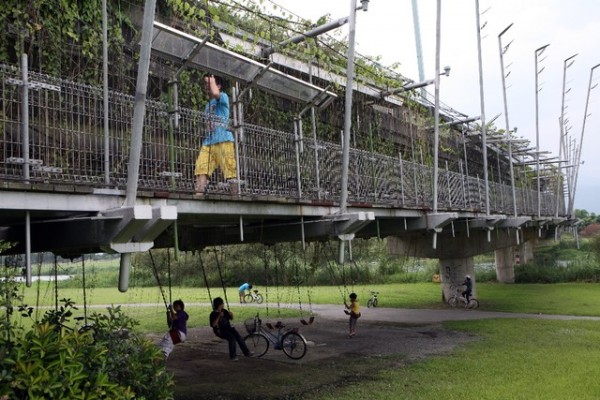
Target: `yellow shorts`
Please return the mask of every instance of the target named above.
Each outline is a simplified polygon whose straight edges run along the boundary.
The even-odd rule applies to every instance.
[[[232,179],[236,178],[236,163],[234,146],[234,142],[224,142],[201,147],[200,153],[196,161],[195,168],[195,175],[205,175],[210,176],[218,166],[222,171],[225,179]]]

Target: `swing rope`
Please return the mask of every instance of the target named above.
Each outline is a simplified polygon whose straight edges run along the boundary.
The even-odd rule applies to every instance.
[[[153,269],[153,273],[156,280],[159,286],[159,288],[165,307],[168,310],[169,309],[168,304],[158,272],[154,258],[151,252],[151,250],[148,250],[148,251],[151,261]]]
[[[301,280],[299,270],[299,266],[294,256],[294,279],[296,286],[298,298],[299,307],[301,316],[303,316],[302,300],[301,297],[300,286]]]
[[[150,249],[148,251],[151,261],[153,269],[154,276],[159,286],[159,289],[165,306],[166,312],[167,323],[168,327],[171,327],[172,320],[171,316],[171,312],[169,308],[169,303],[168,305],[167,300],[160,279],[154,258]]]
[[[300,321],[303,325],[310,325],[314,322],[315,318],[315,317],[312,310],[312,302],[311,300],[310,287],[307,291],[308,300],[310,317],[309,318],[307,322],[303,317]],[[304,276],[308,276],[307,271],[306,265],[307,265],[306,255],[307,249],[306,251],[306,246],[303,246],[303,263]],[[300,298],[300,290],[298,285],[298,290],[299,300]],[[308,284],[308,280],[307,278],[307,282]]]
[[[167,270],[168,284],[169,300],[169,304],[172,304],[172,290],[171,271],[171,264],[170,249],[167,249]]]
[[[269,295],[268,291],[269,283],[269,277],[268,272],[269,260],[267,250],[267,246],[263,244],[263,260],[265,275],[265,300],[266,312],[267,318],[269,315],[269,305],[268,301]]]
[[[202,253],[201,251],[198,253],[199,257],[200,265],[202,270],[203,276],[207,290],[211,307],[213,302],[212,297],[210,290],[210,287],[208,281],[204,263],[203,264],[202,257]]]
[[[279,285],[280,280],[279,273],[279,264],[281,260],[277,257],[277,246],[278,245],[274,244],[274,255],[276,260],[275,261],[275,281],[276,293],[277,307],[277,311],[278,317],[281,317],[281,295]]]
[[[226,289],[225,284],[225,282],[223,278],[221,267],[217,253],[216,247],[213,251],[214,251],[215,258],[218,270],[221,283],[225,299],[225,301],[228,310],[230,307],[228,301]]]
[[[85,255],[82,255],[82,276],[83,292],[84,314],[84,326],[87,326],[88,322],[87,307],[87,299],[86,282],[85,261]]]
[[[340,285],[336,282],[338,281],[336,277],[335,271],[332,266],[330,260],[332,259],[336,259],[336,256],[329,240],[327,243],[329,247],[331,256],[333,257],[328,258],[327,261],[328,270],[332,278],[338,289],[342,298],[342,301],[345,302],[346,300],[345,292],[347,292],[347,289],[344,277],[345,277],[345,275],[343,267],[344,264],[342,264],[342,281],[344,289],[344,291],[343,292],[341,288],[340,290]]]
[[[58,303],[59,301],[58,296],[59,298],[58,289],[58,264],[57,257],[55,254],[54,259],[54,281],[55,301],[55,310],[58,310]]]

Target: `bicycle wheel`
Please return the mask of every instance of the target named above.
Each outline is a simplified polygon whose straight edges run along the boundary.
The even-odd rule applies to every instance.
[[[267,338],[263,334],[259,333],[251,333],[244,338],[244,341],[250,352],[253,352],[255,357],[261,357],[268,351],[269,347],[269,342]]]
[[[295,332],[289,332],[283,335],[282,342],[283,352],[290,358],[297,360],[302,358],[306,354],[307,348],[307,344],[305,339],[299,334]]]
[[[368,308],[370,308],[374,306],[374,301],[373,299],[369,299],[367,305]]]
[[[454,308],[457,305],[458,301],[457,297],[455,296],[453,296],[449,298],[447,304],[448,302],[448,305]]]
[[[378,305],[378,301],[376,297],[375,299],[373,299],[372,305],[373,307],[377,307]]]
[[[258,304],[262,304],[263,300],[263,296],[261,294],[257,294],[256,297],[256,301]]]
[[[479,302],[477,299],[473,298],[472,297],[467,305],[466,303],[466,308],[471,309],[475,309],[479,307]]]
[[[254,300],[253,296],[249,293],[247,294],[245,294],[243,298],[244,298],[244,302],[247,303],[252,303]]]

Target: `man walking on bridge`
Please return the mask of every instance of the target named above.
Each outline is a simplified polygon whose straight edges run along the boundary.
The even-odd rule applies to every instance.
[[[204,195],[209,177],[218,166],[221,170],[226,181],[236,180],[236,163],[234,145],[234,137],[231,131],[227,130],[230,113],[228,93],[222,92],[223,82],[221,77],[209,74],[204,77],[204,89],[210,100],[205,108],[208,131],[203,141],[195,166],[195,174],[196,178],[195,187],[197,195]],[[237,193],[237,183],[231,183],[231,193]]]

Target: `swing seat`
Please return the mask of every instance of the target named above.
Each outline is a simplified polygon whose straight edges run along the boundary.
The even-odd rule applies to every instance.
[[[304,325],[311,325],[314,321],[315,317],[313,316],[311,316],[307,322],[305,319],[301,319],[300,322]]]
[[[179,334],[179,331],[175,329],[170,329],[169,332],[171,338],[174,345],[181,343],[181,338]]]
[[[267,322],[267,323],[264,324],[271,330],[276,329],[280,329],[284,328],[284,326],[281,321],[278,321],[275,325],[271,325],[273,324]]]

